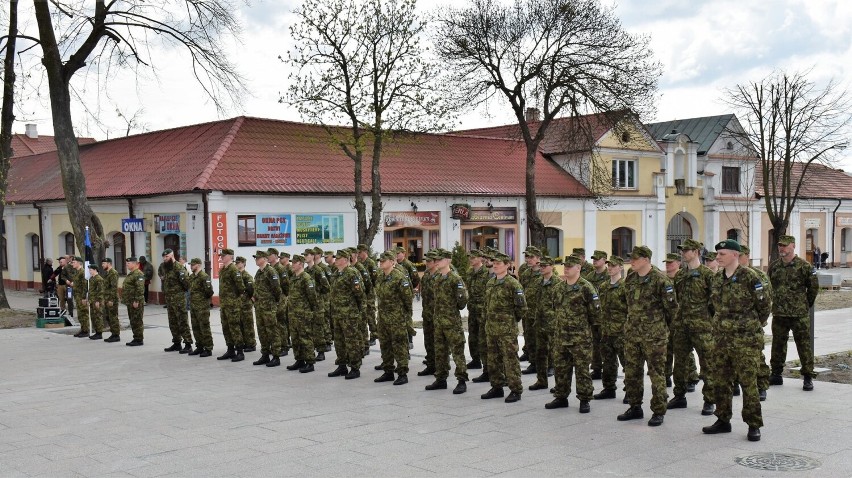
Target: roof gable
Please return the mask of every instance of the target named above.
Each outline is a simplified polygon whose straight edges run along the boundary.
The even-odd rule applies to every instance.
[[[726,129],[731,121],[736,117],[732,114],[726,114],[726,115],[703,117],[652,123],[646,125],[655,140],[659,141],[674,131],[688,135],[690,139],[698,144],[698,156],[705,155],[717,139]]]

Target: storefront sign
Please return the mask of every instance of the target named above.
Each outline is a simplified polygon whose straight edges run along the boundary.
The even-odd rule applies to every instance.
[[[127,233],[140,232],[144,232],[144,218],[122,218],[122,232]]]
[[[451,216],[453,219],[468,220],[470,219],[470,215],[471,209],[469,204],[453,204],[451,207],[452,214]]]
[[[219,276],[219,271],[223,264],[219,255],[220,250],[227,248],[227,217],[225,212],[215,212],[211,214],[211,242],[213,250],[212,265],[212,278],[217,279]]]
[[[804,219],[804,227],[807,229],[818,229],[820,228],[821,220],[818,218],[808,218]]]
[[[517,221],[517,208],[486,208],[472,208],[470,211],[470,218],[462,221],[468,223],[506,224],[515,224]]]
[[[385,213],[384,219],[385,223],[385,227],[427,227],[440,225],[440,212],[436,211],[420,211],[418,212],[404,211],[392,212]]]
[[[343,214],[303,214],[295,216],[296,228],[296,244],[344,243]]]
[[[836,218],[836,226],[841,227],[848,227],[852,226],[852,217],[848,216],[840,216]]]
[[[155,216],[156,224],[156,228],[155,233],[162,234],[171,234],[180,232],[180,214],[172,214],[170,215],[161,215]]]
[[[257,215],[256,220],[256,245],[268,247],[287,246],[292,245],[291,222],[291,217],[288,213],[284,215]]]

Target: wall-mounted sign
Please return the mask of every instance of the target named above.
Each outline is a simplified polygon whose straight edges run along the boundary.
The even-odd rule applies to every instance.
[[[301,214],[295,216],[296,228],[296,244],[344,243],[344,233],[343,214]]]
[[[140,232],[144,232],[144,218],[122,218],[122,232],[127,233]]]
[[[468,220],[470,219],[470,213],[471,209],[469,204],[453,204],[451,207],[451,216],[453,219]]]
[[[212,278],[217,279],[219,276],[219,272],[223,264],[219,255],[220,250],[227,248],[227,214],[224,212],[215,212],[211,214],[211,231],[212,257]]]
[[[472,208],[470,211],[470,218],[461,220],[467,223],[505,224],[513,224],[517,222],[517,208],[493,208],[485,207],[483,208]]]
[[[268,247],[277,246],[292,246],[291,217],[288,213],[283,215],[278,215],[257,215],[256,220],[256,245]]]
[[[168,215],[159,215],[155,216],[155,221],[156,228],[155,233],[162,234],[172,234],[180,232],[180,214],[170,214]]]
[[[852,226],[852,217],[846,216],[840,216],[836,218],[836,226],[841,227],[848,227]]]
[[[385,227],[427,227],[440,225],[440,212],[436,211],[420,211],[416,212],[408,211],[401,211],[399,212],[388,212],[384,214]]]
[[[818,229],[820,228],[821,220],[818,218],[808,218],[804,219],[804,227],[807,229]]]

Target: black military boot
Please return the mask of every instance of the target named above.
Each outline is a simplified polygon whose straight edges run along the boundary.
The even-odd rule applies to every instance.
[[[217,360],[226,360],[231,359],[235,357],[235,348],[232,346],[228,346],[226,353],[221,356],[217,357]]]
[[[601,380],[602,378],[602,374],[600,369],[593,369],[590,375],[592,380]]]
[[[436,379],[432,384],[425,386],[425,390],[430,391],[432,390],[447,389],[447,384],[446,380],[440,380]]]
[[[732,389],[733,396],[740,396],[740,386],[738,383],[734,383]]]
[[[543,390],[548,388],[548,383],[546,382],[536,381],[536,382],[528,387],[529,390],[534,391],[539,390]]]
[[[726,422],[720,419],[716,419],[718,420],[712,425],[708,426],[702,428],[703,433],[708,434],[731,433],[732,429],[730,422]]]
[[[348,370],[346,366],[341,364],[333,371],[329,373],[328,372],[328,377],[333,377],[346,376],[348,372]]]
[[[352,368],[345,376],[345,380],[347,380],[356,379],[360,377],[360,372],[358,369]]]
[[[248,353],[255,352],[256,350],[256,346],[248,346],[243,348],[243,352]]]
[[[481,395],[481,399],[487,399],[500,398],[504,397],[504,391],[502,387],[493,387],[486,393]]]
[[[180,351],[181,347],[179,342],[174,342],[171,347],[164,348],[164,352],[171,352]]]
[[[92,340],[102,340],[103,338],[101,333],[96,333],[88,337]]]
[[[504,402],[507,403],[513,403],[519,401],[521,398],[521,394],[517,392],[513,391],[505,398]]]
[[[522,371],[522,374],[533,374],[537,373],[537,369],[535,365],[536,364],[530,364],[527,368]]]
[[[766,401],[767,397],[767,391],[765,390],[759,390],[759,400],[762,401]]]
[[[569,403],[567,398],[554,398],[552,401],[545,404],[545,409],[569,408]]]
[[[246,358],[245,357],[242,346],[236,346],[235,349],[235,356],[230,360],[233,362],[239,362],[244,360]]]
[[[697,383],[699,382],[695,381],[689,381],[688,383],[687,381],[686,389],[687,393],[691,393],[695,392]]]
[[[120,337],[121,336],[112,334],[109,338],[104,339],[105,342],[110,343],[116,342],[120,342]]]
[[[400,374],[397,378],[393,383],[393,385],[403,385],[408,383],[408,381],[407,374]]]
[[[462,394],[466,392],[467,391],[466,382],[465,380],[459,380],[457,385],[454,389],[452,393],[455,394]]]
[[[605,389],[598,393],[593,395],[594,400],[611,399],[615,399],[616,397],[616,391],[613,389]]]
[[[395,377],[393,372],[390,372],[386,371],[379,377],[375,379],[374,378],[374,382],[379,383],[391,381],[394,381]]]
[[[748,432],[747,437],[749,441],[760,441],[761,435],[759,428],[755,427],[749,427],[749,431]]]
[[[321,352],[318,352],[315,358],[315,361],[323,361],[326,359],[325,356],[324,352],[320,351]]]
[[[814,388],[813,382],[811,376],[804,376],[803,385],[803,390],[806,391],[812,391]]]
[[[648,426],[654,427],[662,425],[664,421],[664,415],[654,414],[653,414],[651,419],[648,422]]]
[[[375,346],[377,342],[378,341],[374,338],[372,338],[371,340],[370,338],[369,345],[371,346]]]
[[[701,413],[701,415],[705,416],[709,416],[714,414],[715,409],[715,405],[713,403],[707,402],[705,400]]]
[[[128,342],[124,345],[133,347],[136,346],[142,346],[143,344],[143,340],[134,339],[129,342]]]
[[[666,386],[667,388],[671,388],[673,385],[671,376],[666,376]]]
[[[306,363],[302,360],[296,360],[294,363],[286,367],[287,370],[294,371],[300,369],[306,365]]]
[[[89,336],[88,332],[85,332],[81,331],[76,334],[72,335],[76,338],[80,338],[87,337]]]
[[[783,385],[783,377],[779,374],[771,374],[768,381],[769,385]]]
[[[482,368],[482,364],[480,360],[481,359],[475,358],[470,361],[470,362],[466,364],[466,368],[470,370],[473,369],[480,369]]]
[[[309,373],[314,371],[314,364],[312,363],[308,363],[310,364],[307,364],[303,367],[299,369],[300,374],[301,373]]]
[[[588,400],[584,400],[580,402],[579,413],[590,413],[590,403]]]
[[[622,414],[618,415],[617,420],[620,421],[625,421],[637,419],[642,419],[644,416],[643,409],[639,406],[632,406]]]
[[[212,356],[212,352],[211,350],[203,349],[199,355],[199,357],[208,357]]]
[[[266,367],[275,367],[280,366],[281,362],[280,363],[280,358],[277,356],[273,356],[271,360],[266,365]]]
[[[687,400],[685,396],[676,396],[670,400],[667,405],[667,409],[687,408]]]
[[[490,381],[490,378],[488,372],[483,372],[481,375],[472,379],[472,382],[477,383],[486,383]]]
[[[435,368],[428,366],[425,369],[417,373],[418,376],[425,376],[432,375],[436,372]]]
[[[189,355],[191,356],[200,355],[203,350],[200,346],[197,346],[193,351],[189,352],[188,356]]]
[[[188,354],[192,352],[192,348],[191,344],[187,343],[185,343],[183,348],[180,350],[179,351],[180,354]]]
[[[374,366],[374,370],[382,370],[384,369],[384,365],[381,363],[379,364]]]

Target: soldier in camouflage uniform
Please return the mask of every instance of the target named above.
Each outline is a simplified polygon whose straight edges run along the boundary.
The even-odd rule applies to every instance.
[[[172,346],[165,348],[165,352],[179,351],[184,354],[192,351],[191,343],[193,343],[187,316],[185,294],[189,287],[188,280],[188,274],[185,268],[176,262],[172,249],[165,249],[162,254],[163,262],[163,286],[168,313],[169,327],[173,342]],[[185,344],[182,351],[181,347],[181,338]]]
[[[324,251],[318,246],[313,249],[314,255],[314,267],[323,274],[324,280],[320,281],[315,279],[319,293],[320,305],[320,311],[317,318],[318,322],[315,326],[315,334],[317,337],[314,344],[317,349],[317,361],[325,360],[324,353],[330,351],[333,338],[330,325],[329,304],[329,299],[331,275],[331,269],[323,259]],[[329,251],[333,256],[333,252]]]
[[[704,265],[708,267],[714,274],[718,272],[719,269],[719,265],[716,259],[717,257],[716,252],[707,251],[704,255]]]
[[[375,287],[378,304],[378,329],[382,360],[381,367],[385,372],[373,382],[379,382],[393,381],[393,385],[402,385],[408,383],[407,377],[409,361],[407,320],[412,305],[411,298],[413,294],[409,281],[405,274],[395,268],[395,254],[389,251],[380,256],[380,269],[376,278]],[[422,284],[425,294],[426,288],[426,276]],[[397,374],[396,380],[393,373]]]
[[[290,281],[290,293],[287,304],[288,323],[291,331],[295,362],[287,367],[288,370],[297,370],[301,373],[308,373],[313,372],[316,358],[313,340],[315,335],[313,330],[319,309],[319,301],[317,289],[312,276],[304,270],[305,264],[305,256],[296,254],[292,259],[292,275]]]
[[[449,250],[439,249],[436,254],[436,273],[433,277],[432,289],[433,293],[434,321],[435,380],[432,384],[425,386],[426,390],[446,389],[449,370],[449,358],[451,354],[455,365],[455,376],[458,381],[457,386],[453,389],[453,394],[461,394],[466,392],[466,382],[468,378],[464,351],[465,345],[465,335],[461,320],[460,311],[467,306],[468,294],[461,277],[450,269],[452,254]]]
[[[367,304],[365,310],[365,315],[370,336],[369,341],[369,345],[376,345],[376,341],[378,337],[376,317],[376,295],[373,284],[378,274],[378,269],[376,263],[369,255],[369,247],[364,244],[358,244],[357,248],[358,258],[358,262],[363,265],[370,275],[371,286],[366,293]]]
[[[815,268],[810,264],[796,255],[795,251],[796,245],[794,236],[780,236],[778,243],[779,258],[770,263],[768,273],[774,294],[772,309],[772,344],[770,385],[781,385],[783,381],[782,375],[787,353],[787,342],[791,330],[795,342],[801,364],[800,372],[803,377],[803,390],[808,391],[813,390],[814,364],[810,329],[809,310],[814,304],[819,290],[819,286]]]
[[[521,373],[528,374],[535,373],[536,342],[535,325],[534,325],[537,295],[537,290],[532,295],[529,289],[534,279],[540,278],[540,272],[538,264],[541,256],[541,252],[536,246],[528,246],[524,252],[524,263],[518,269],[518,280],[524,289],[524,293],[528,307],[527,312],[521,322],[523,331],[524,341],[522,348],[522,354],[519,359],[521,361],[529,361],[530,365]]]
[[[325,329],[327,309],[327,304],[324,302],[330,289],[330,285],[326,273],[319,264],[321,261],[321,254],[316,254],[315,248],[307,248],[304,252],[304,271],[310,276],[313,281],[317,295],[317,305],[315,313],[310,321],[309,326],[312,335],[311,340],[316,352],[314,359],[316,361],[321,361],[325,360]]]
[[[120,342],[120,324],[118,318],[118,306],[119,302],[118,289],[118,285],[119,277],[117,271],[113,268],[112,259],[106,257],[102,262],[104,282],[103,311],[104,322],[110,327],[111,336],[103,340],[106,342]]]
[[[668,399],[664,375],[668,332],[667,324],[677,311],[677,299],[672,282],[666,275],[651,265],[652,251],[646,246],[635,246],[631,254],[631,264],[632,272],[625,281],[628,316],[625,328],[625,384],[630,407],[626,412],[618,416],[618,421],[623,421],[643,418],[642,404],[644,392],[643,372],[646,361],[651,380],[652,392],[651,408],[653,415],[647,425],[658,426],[663,423]]]
[[[554,394],[554,400],[545,405],[546,409],[566,408],[569,404],[567,398],[570,393],[572,375],[576,374],[577,397],[580,402],[579,413],[586,413],[590,412],[590,401],[593,397],[594,389],[588,365],[591,359],[592,343],[591,325],[597,322],[600,306],[598,295],[593,285],[581,277],[581,262],[577,256],[569,256],[565,262],[564,276],[565,281],[556,293],[558,300],[554,340],[554,352],[556,388]]]
[[[584,248],[572,248],[572,255],[577,256],[581,262],[581,276],[585,277],[593,273],[594,269],[593,265],[586,261],[586,254]]]
[[[280,279],[274,267],[269,265],[270,252],[263,250],[257,250],[253,257],[258,268],[254,278],[251,282],[252,294],[249,300],[249,309],[245,312],[251,313],[251,307],[253,303],[256,315],[257,331],[261,346],[261,357],[252,363],[256,366],[265,365],[269,367],[276,367],[280,365],[280,358],[278,354],[281,349],[281,342],[276,314],[277,304],[281,297]],[[244,277],[250,275],[243,272]]]
[[[330,286],[331,286],[336,275],[337,270],[335,257],[334,255],[334,251],[329,250],[324,252],[324,263],[327,267],[327,276]],[[334,332],[333,319],[331,315],[330,302],[330,291],[327,297],[327,305],[326,316],[328,324],[328,329],[326,337],[326,352],[330,351],[334,340]]]
[[[469,253],[471,268],[467,275],[466,284],[469,296],[468,307],[468,344],[471,360],[467,365],[468,370],[486,368],[484,364],[488,361],[484,352],[484,311],[485,289],[488,279],[488,271],[484,264],[484,259],[480,250],[473,250]]]
[[[289,352],[290,336],[286,313],[286,302],[289,291],[289,280],[290,270],[285,261],[289,261],[290,255],[284,252],[279,253],[277,249],[271,247],[267,249],[269,265],[274,269],[279,278],[279,282],[281,289],[280,297],[275,304],[275,311],[277,327],[277,334],[279,338],[280,348],[278,352],[279,356],[286,356]]]
[[[471,287],[475,290],[471,293],[476,296],[473,300],[480,304],[480,315],[479,334],[478,332],[480,357],[482,364],[483,373],[479,376],[472,379],[474,383],[490,383],[489,371],[489,362],[486,329],[487,318],[486,309],[487,287],[488,282],[495,275],[492,273],[493,265],[493,258],[490,251],[485,250],[481,250],[477,252],[482,258],[483,266],[481,272],[474,277],[476,281]]]
[[[350,266],[356,269],[361,275],[361,281],[365,296],[365,305],[362,314],[362,324],[358,327],[363,337],[363,345],[364,355],[370,354],[370,340],[369,319],[366,311],[367,309],[366,304],[371,296],[375,302],[375,296],[372,290],[372,279],[370,271],[359,261],[359,255],[357,249],[351,247],[346,249],[350,255]]]
[[[535,307],[535,320],[537,336],[536,341],[537,345],[536,356],[533,360],[537,371],[537,379],[535,383],[529,386],[529,390],[535,391],[548,388],[548,366],[553,356],[556,343],[551,337],[555,337],[557,324],[557,316],[561,303],[564,283],[554,273],[554,259],[546,256],[540,259],[539,264],[541,275],[536,286],[538,298],[535,305],[528,303],[528,310]]]
[[[336,362],[337,368],[327,375],[330,377],[345,376],[346,380],[359,378],[363,355],[363,336],[359,328],[363,325],[363,313],[365,298],[361,275],[355,268],[350,266],[349,251],[342,249],[337,251],[335,259],[335,266],[336,270],[331,281],[330,304],[330,309],[334,327],[334,340],[337,357]]]
[[[672,377],[674,369],[674,337],[673,339],[674,330],[669,322],[669,332],[667,349],[665,374],[667,387],[673,387]],[[681,255],[676,253],[669,253],[663,261],[666,269],[665,273],[670,280],[674,283],[676,276],[681,269],[682,261]],[[694,354],[690,351],[688,355],[689,367],[689,375],[687,385],[687,392],[694,392],[695,386],[698,382],[699,378],[697,368],[694,357]],[[670,320],[674,320],[673,316]]]
[[[127,346],[139,346],[143,345],[143,335],[144,327],[143,320],[145,299],[144,294],[144,287],[145,277],[139,269],[137,257],[127,257],[126,262],[128,273],[123,282],[121,298],[122,303],[127,306],[127,310],[130,321],[133,337],[132,341],[126,343]]]
[[[213,341],[210,324],[210,300],[214,294],[210,277],[203,269],[201,258],[194,258],[190,261],[191,273],[189,277],[190,307],[191,324],[196,343],[196,349],[188,354],[202,357],[208,357],[212,355]]]
[[[761,337],[759,350],[760,354],[759,370],[758,374],[757,383],[760,401],[765,401],[767,397],[767,391],[769,387],[769,379],[771,374],[771,370],[766,360],[764,352],[765,336],[763,328],[760,329]],[[741,266],[748,267],[758,275],[762,283],[766,301],[767,300],[771,305],[772,301],[772,286],[768,276],[765,272],[758,268],[750,265],[750,249],[748,246],[741,244],[741,252],[739,258],[739,262]],[[761,324],[764,328],[767,324],[767,322]],[[735,383],[735,387],[740,386]]]
[[[730,239],[719,242],[715,247],[722,270],[713,277],[711,300],[715,310],[714,319],[715,325],[716,347],[712,356],[714,374],[721,379],[715,381],[714,386],[716,393],[716,415],[718,419],[713,425],[703,428],[703,432],[708,434],[727,433],[731,431],[732,405],[732,381],[740,382],[742,389],[743,401],[742,418],[749,425],[748,438],[751,442],[760,440],[760,429],[763,425],[757,384],[758,362],[759,358],[758,349],[762,344],[761,322],[767,320],[771,307],[766,298],[760,278],[750,269],[739,265],[740,244]]]
[[[607,252],[596,249],[591,256],[593,269],[590,273],[583,275],[583,278],[592,284],[598,292],[601,286],[609,282],[609,275],[606,263],[607,259]],[[601,379],[602,375],[602,371],[601,334],[598,325],[594,324],[592,327],[592,336],[591,375],[593,380]]]
[[[91,311],[92,323],[95,334],[89,337],[91,340],[100,340],[104,338],[102,336],[103,326],[102,316],[103,317],[105,290],[105,284],[104,279],[100,276],[96,265],[92,264],[88,266],[90,271],[89,300],[91,307]]]
[[[239,326],[243,342],[243,352],[255,352],[257,341],[256,337],[253,299],[254,295],[254,280],[252,275],[245,271],[247,258],[239,256],[234,260],[238,270],[241,274],[243,280],[245,292],[240,297],[239,305],[240,303]]]
[[[431,250],[424,255],[424,261],[426,269],[420,283],[421,299],[422,308],[421,317],[426,355],[424,361],[426,365],[425,369],[417,373],[418,376],[423,376],[434,375],[435,371],[435,348],[434,335],[435,331],[434,318],[434,297],[433,286],[436,264],[435,250]],[[408,279],[408,275],[403,267],[398,265],[394,268]]]
[[[420,276],[415,267],[407,257],[407,251],[402,246],[395,248],[396,256],[396,262],[404,271],[408,277],[413,290],[415,293],[419,290],[420,282]],[[409,349],[413,348],[413,338],[416,334],[413,325],[413,314],[410,319],[408,328],[409,332]]]
[[[518,353],[518,325],[527,309],[523,288],[518,280],[508,274],[508,269],[511,259],[508,255],[498,252],[493,255],[492,267],[494,274],[487,284],[485,309],[486,321],[486,343],[488,358],[488,370],[491,387],[489,391],[481,396],[482,400],[504,397],[503,385],[507,382],[511,392],[504,400],[508,403],[520,401],[523,390]]]
[[[226,343],[227,349],[226,353],[216,359],[218,360],[231,360],[235,362],[244,360],[243,347],[243,339],[240,324],[240,297],[245,294],[245,284],[241,273],[233,262],[234,250],[226,248],[220,250],[219,254],[222,258],[222,266],[219,273],[219,290],[221,322]]]
[[[621,257],[612,255],[606,262],[609,276],[607,281],[599,286],[598,293],[600,298],[601,310],[597,324],[601,335],[602,370],[601,370],[603,390],[592,397],[597,400],[616,398],[616,383],[619,360],[626,369],[623,344],[624,340],[624,327],[627,317],[627,306],[624,282],[622,278],[624,261]]]
[[[87,299],[88,295],[88,283],[85,277],[84,260],[80,257],[76,255],[71,262],[73,273],[66,282],[67,286],[72,288],[73,301],[77,304],[78,314],[78,319],[81,325],[81,331],[73,336],[78,338],[89,337],[90,327],[90,321],[89,304]]]
[[[683,259],[688,267],[679,269],[674,278],[674,284],[679,306],[678,312],[670,326],[671,332],[672,348],[674,356],[674,397],[667,405],[667,409],[686,408],[687,402],[686,395],[690,372],[689,367],[693,349],[697,352],[704,378],[702,415],[708,416],[713,414],[715,397],[713,390],[714,378],[710,365],[712,361],[711,355],[714,348],[713,325],[710,307],[710,294],[712,279],[715,274],[708,268],[700,263],[700,251],[703,246],[700,242],[688,238],[678,248],[682,250]]]

